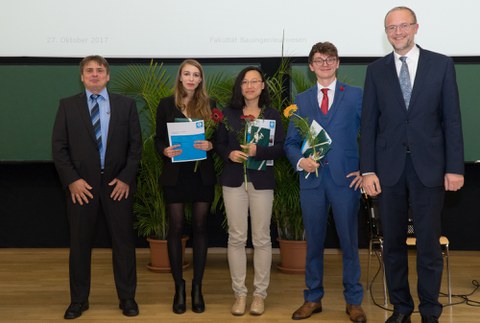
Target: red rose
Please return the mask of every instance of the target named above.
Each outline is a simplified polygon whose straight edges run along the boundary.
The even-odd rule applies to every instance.
[[[339,90],[343,92],[344,91],[344,87],[342,85],[341,87],[340,85]]]
[[[212,120],[216,123],[220,123],[223,119],[224,115],[223,115],[222,111],[217,108],[213,108],[212,111]]]

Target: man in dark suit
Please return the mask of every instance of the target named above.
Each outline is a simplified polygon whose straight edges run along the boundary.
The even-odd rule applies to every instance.
[[[370,196],[379,195],[379,209],[384,233],[384,259],[387,282],[391,302],[394,306],[394,313],[386,322],[409,322],[414,306],[408,283],[408,265],[406,239],[409,207],[412,215],[417,241],[417,262],[419,309],[423,322],[437,322],[443,307],[438,301],[443,264],[439,239],[441,232],[441,214],[445,191],[456,191],[463,186],[464,178],[463,144],[458,92],[453,61],[445,56],[425,50],[416,45],[414,39],[418,26],[415,13],[407,7],[396,7],[389,11],[385,18],[385,32],[395,51],[368,66],[365,83],[361,129],[361,171],[364,178],[362,186]]]
[[[88,300],[90,289],[91,251],[98,216],[103,213],[112,239],[113,267],[116,287],[121,309],[126,316],[135,316],[139,314],[138,306],[134,300],[136,285],[135,239],[133,229],[133,195],[137,170],[141,155],[141,134],[137,110],[134,100],[117,94],[109,93],[106,88],[109,77],[109,64],[102,56],[88,56],[80,62],[81,79],[85,87],[85,91],[77,95],[61,100],[54,126],[52,138],[52,154],[61,182],[66,189],[67,201],[67,212],[70,230],[70,259],[69,257],[71,303],[64,315],[65,320],[79,317],[89,306]]]
[[[358,188],[362,179],[359,172],[359,156],[357,140],[360,124],[362,89],[339,82],[336,78],[336,72],[339,67],[339,59],[336,47],[328,42],[320,42],[313,46],[309,55],[309,68],[316,74],[317,84],[296,97],[295,102],[298,107],[297,114],[303,118],[308,118],[309,123],[315,121],[324,128],[332,140],[331,149],[322,161],[304,157],[301,148],[304,138],[291,119],[289,126],[285,146],[286,155],[295,169],[300,172],[300,198],[307,243],[306,284],[307,288],[304,292],[304,304],[293,313],[292,319],[297,320],[308,318],[314,313],[322,311],[321,300],[324,296],[323,277],[323,256],[329,210],[331,206],[343,256],[343,282],[347,313],[353,322],[366,322],[366,316],[361,306],[363,295],[363,289],[360,283],[360,268],[358,250],[358,218],[359,196]]]

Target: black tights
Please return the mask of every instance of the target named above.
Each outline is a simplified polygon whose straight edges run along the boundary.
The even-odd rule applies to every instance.
[[[201,284],[204,272],[206,261],[208,244],[207,217],[209,213],[210,203],[206,202],[194,202],[192,205],[192,220],[193,242],[193,265],[194,269],[193,282],[197,284]],[[183,279],[182,246],[181,241],[184,225],[184,213],[185,203],[172,203],[167,205],[167,211],[169,215],[169,228],[167,240],[168,244],[168,251],[172,274],[174,280],[176,284],[180,284]]]

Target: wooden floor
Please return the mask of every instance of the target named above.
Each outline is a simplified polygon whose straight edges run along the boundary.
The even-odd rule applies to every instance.
[[[188,309],[184,315],[172,314],[173,283],[170,274],[155,273],[146,269],[149,259],[149,249],[137,249],[138,277],[137,298],[140,308],[140,316],[132,318],[124,317],[119,309],[114,286],[111,267],[111,252],[107,249],[96,249],[93,256],[92,279],[92,288],[90,298],[90,309],[75,321],[102,322],[213,322],[217,323],[230,322],[292,322],[291,314],[303,301],[304,275],[291,275],[280,273],[275,266],[278,262],[278,254],[274,255],[270,287],[264,315],[257,317],[247,314],[241,317],[233,317],[229,311],[233,300],[225,250],[213,250],[209,253],[203,288],[207,309],[205,313],[197,314]],[[0,249],[0,322],[63,322],[63,314],[69,303],[68,274],[68,249]],[[344,303],[341,284],[341,256],[334,251],[325,256],[325,287],[326,293],[323,302],[324,311],[313,316],[304,322],[350,322],[344,311]],[[480,252],[464,252],[454,251],[450,254],[452,278],[453,294],[469,294],[473,289],[472,280],[480,279]],[[441,322],[460,322],[464,323],[480,321],[480,308],[460,304],[446,307],[441,318]],[[368,323],[384,322],[391,313],[375,306],[370,294],[366,291],[363,305],[368,317]],[[378,303],[383,304],[381,280],[377,278],[372,289],[375,299]],[[410,256],[412,290],[415,290],[414,265],[414,254]],[[367,253],[363,250],[361,254],[362,270],[366,274]],[[185,271],[185,279],[189,282],[192,277],[192,268]],[[252,270],[249,271],[247,280],[250,290],[252,282]],[[480,291],[469,297],[470,299],[480,301]],[[412,322],[420,322],[420,315],[416,312],[412,317]],[[441,297],[441,303],[447,303],[447,297]],[[191,254],[187,251],[187,260],[191,260]],[[374,272],[378,267],[377,263],[373,263]],[[441,291],[446,292],[445,283]],[[454,298],[454,302],[458,302],[459,298]],[[361,283],[365,283],[364,276]],[[251,268],[251,256],[249,266]]]

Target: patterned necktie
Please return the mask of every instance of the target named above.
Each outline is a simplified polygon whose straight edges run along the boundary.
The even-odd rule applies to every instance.
[[[411,96],[412,89],[408,66],[406,61],[407,57],[403,56],[398,59],[400,59],[402,63],[399,76],[399,81],[406,107],[408,109]]]
[[[324,115],[326,115],[328,112],[328,104],[329,106],[328,97],[328,88],[325,88],[321,89],[323,96],[321,104],[321,110]]]
[[[102,143],[101,130],[100,120],[99,105],[97,100],[99,96],[99,95],[95,94],[91,94],[91,98],[94,105],[91,111],[91,119],[94,130],[99,151],[101,151],[102,147]]]

